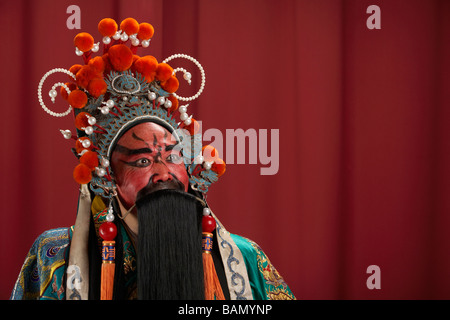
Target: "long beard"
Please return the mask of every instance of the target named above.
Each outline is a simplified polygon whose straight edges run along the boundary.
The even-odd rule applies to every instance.
[[[174,190],[159,190],[151,193],[139,199],[137,203],[138,217],[137,278],[138,299],[147,300],[172,300],[176,299],[189,300],[193,299],[198,300],[204,299],[203,270],[201,244],[201,226],[202,208],[200,203],[187,193]]]

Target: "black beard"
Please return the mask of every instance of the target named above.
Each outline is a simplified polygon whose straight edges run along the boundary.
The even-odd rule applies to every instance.
[[[202,207],[199,201],[189,194],[179,190],[159,190],[143,196],[137,201],[138,233],[137,258],[137,280],[138,298],[142,300],[204,300],[203,270],[201,242],[201,229]]]

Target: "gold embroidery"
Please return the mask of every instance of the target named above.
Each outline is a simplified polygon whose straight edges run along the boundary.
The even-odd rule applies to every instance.
[[[262,275],[268,285],[265,290],[267,297],[271,300],[295,300],[295,297],[289,289],[282,276],[278,272],[272,264],[269,259],[255,242],[249,240],[252,246],[257,252],[257,260],[258,268]]]
[[[295,297],[288,292],[287,290],[280,289],[276,289],[272,291],[266,291],[266,293],[270,300],[295,300]]]

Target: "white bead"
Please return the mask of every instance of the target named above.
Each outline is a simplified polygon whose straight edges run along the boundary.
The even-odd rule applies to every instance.
[[[109,108],[113,108],[115,104],[113,100],[111,99],[110,99],[106,102],[106,106]]]
[[[91,141],[87,139],[84,139],[82,142],[82,146],[85,148],[89,148],[91,145]]]
[[[71,139],[72,135],[71,131],[69,130],[60,130],[60,131],[65,139]]]
[[[91,135],[92,134],[94,130],[92,126],[89,126],[84,129],[84,130],[87,135]]]
[[[115,218],[113,214],[112,213],[108,213],[106,216],[106,221],[111,222],[113,222]]]
[[[114,34],[113,39],[115,40],[119,40],[121,36],[121,31],[118,31]]]
[[[55,98],[57,95],[57,91],[53,89],[49,91],[49,95],[51,98]]]
[[[187,118],[188,120],[188,114],[186,113],[181,113],[180,116],[180,120],[185,121]]]
[[[128,37],[132,40],[137,39],[137,34],[133,34]]]
[[[106,45],[111,43],[111,38],[106,36],[102,38],[104,39],[102,40],[105,45],[106,43]]]
[[[207,162],[207,161],[203,163],[203,167],[207,170],[210,170],[212,166],[212,162]]]
[[[192,76],[191,73],[187,72],[185,72],[183,76],[184,79],[188,81],[189,79],[190,81]]]
[[[88,116],[88,122],[91,126],[96,124],[96,119],[97,118],[93,117]]]
[[[104,158],[102,158],[101,163],[102,166],[106,168],[107,167],[109,167],[110,163],[108,159]]]
[[[172,102],[171,101],[167,99],[164,104],[164,107],[168,109],[172,107]]]
[[[209,208],[204,208],[203,210],[203,214],[204,216],[208,216],[212,213],[211,212]]]
[[[106,170],[104,168],[98,167],[97,166],[96,171],[97,176],[102,177],[106,175]]]
[[[120,37],[120,40],[125,42],[126,41],[128,40],[128,36],[124,31]]]
[[[192,115],[184,121],[184,123],[187,127],[188,126],[192,123]]]
[[[154,100],[155,100],[157,96],[156,93],[152,92],[149,92],[148,95],[149,100],[153,101]]]
[[[187,111],[187,106],[183,106],[185,105],[181,106],[180,106],[178,110],[179,110],[180,113],[186,113]]]
[[[75,52],[77,56],[82,56],[83,54],[83,52],[77,48],[76,47]]]
[[[165,102],[165,98],[164,97],[160,97],[157,99],[157,103],[161,105],[163,105]]]
[[[146,48],[147,47],[149,46],[150,42],[149,40],[143,40],[141,43],[142,47]]]
[[[105,115],[109,113],[109,108],[106,106],[100,108],[101,113]]]
[[[139,39],[135,39],[137,38],[133,39],[132,38],[131,42],[133,46],[138,46],[140,43]]]
[[[97,44],[94,44],[91,50],[93,52],[98,52],[99,48],[99,43],[95,43]]]

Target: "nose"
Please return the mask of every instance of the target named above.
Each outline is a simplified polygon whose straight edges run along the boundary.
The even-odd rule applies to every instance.
[[[158,163],[156,167],[154,169],[154,173],[152,178],[152,182],[155,184],[161,182],[171,181],[173,180],[173,176],[171,175],[169,170],[164,164]]]

